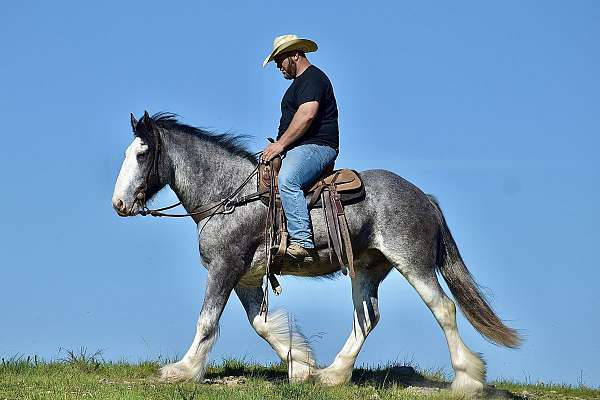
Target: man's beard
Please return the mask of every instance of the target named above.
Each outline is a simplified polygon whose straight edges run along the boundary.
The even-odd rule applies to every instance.
[[[283,67],[283,72],[284,78],[288,80],[292,80],[296,77],[297,69],[297,65],[294,61],[290,59],[289,61],[289,65],[288,67],[289,71],[284,68]]]

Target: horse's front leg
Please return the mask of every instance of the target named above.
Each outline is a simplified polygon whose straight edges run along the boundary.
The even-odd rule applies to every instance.
[[[189,349],[180,361],[166,365],[160,369],[160,378],[167,381],[202,380],[205,374],[208,356],[217,337],[218,331],[218,322],[233,288],[241,275],[242,268],[237,269],[223,260],[218,262],[212,262],[208,269],[207,283],[204,301],[196,327],[196,333],[193,341]]]

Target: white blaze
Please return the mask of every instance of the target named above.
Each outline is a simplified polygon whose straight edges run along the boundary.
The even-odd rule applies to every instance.
[[[135,189],[142,184],[144,178],[139,164],[137,158],[137,156],[145,151],[147,151],[148,147],[139,137],[136,137],[126,150],[124,160],[116,182],[112,200],[114,205],[117,200],[121,200],[126,206],[129,209],[136,199],[133,198]]]

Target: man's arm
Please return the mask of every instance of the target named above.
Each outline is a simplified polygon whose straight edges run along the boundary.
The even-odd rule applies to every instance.
[[[280,154],[292,144],[306,132],[317,115],[319,105],[318,101],[310,101],[300,105],[289,126],[280,138],[275,142],[266,147],[261,158],[265,161],[268,161]]]

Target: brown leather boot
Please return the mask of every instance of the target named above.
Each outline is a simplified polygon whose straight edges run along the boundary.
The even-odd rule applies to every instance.
[[[296,243],[291,243],[286,250],[286,258],[295,263],[311,263],[319,260],[318,253],[315,248],[306,248]]]

